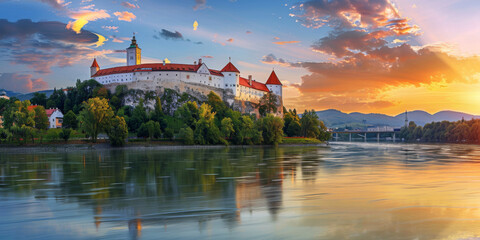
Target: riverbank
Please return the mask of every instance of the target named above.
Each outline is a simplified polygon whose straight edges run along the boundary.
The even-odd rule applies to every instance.
[[[67,143],[59,144],[34,144],[18,146],[20,145],[0,145],[0,152],[15,152],[38,151],[64,151],[87,150],[96,150],[121,149],[126,150],[130,149],[141,150],[167,150],[190,149],[209,149],[232,148],[245,148],[268,147],[275,147],[272,145],[194,145],[172,144],[169,145],[165,144],[159,144],[155,142],[142,142],[144,143],[134,142],[136,143],[127,144],[121,147],[116,147],[112,146],[108,143],[100,143],[92,144],[94,143],[74,144]],[[301,146],[320,147],[328,147],[328,143],[305,143],[301,144],[295,143],[278,144],[282,147],[297,147]]]

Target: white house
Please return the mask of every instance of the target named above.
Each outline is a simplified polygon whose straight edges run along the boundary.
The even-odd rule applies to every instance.
[[[63,116],[62,112],[58,109],[46,109],[46,113],[49,120],[49,128],[61,128],[62,126],[64,114]]]

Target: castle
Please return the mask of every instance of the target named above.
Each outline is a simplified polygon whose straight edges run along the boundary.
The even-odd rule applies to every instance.
[[[185,89],[191,89],[195,86],[202,86],[214,90],[214,92],[223,92],[222,96],[229,95],[233,96],[234,101],[258,103],[261,97],[268,93],[272,93],[278,96],[279,104],[280,105],[278,114],[281,114],[283,108],[282,91],[282,84],[273,70],[266,82],[264,83],[253,80],[251,75],[246,78],[240,76],[240,71],[229,61],[221,71],[217,70],[209,69],[205,63],[200,59],[192,64],[188,64],[164,63],[155,63],[141,64],[141,50],[138,45],[134,35],[129,46],[126,50],[126,54],[127,66],[115,67],[101,70],[95,58],[90,68],[91,78],[104,85],[109,86],[122,84],[129,85],[142,83],[148,86],[153,85],[160,86],[164,85],[175,86],[181,84],[183,86],[188,85]]]

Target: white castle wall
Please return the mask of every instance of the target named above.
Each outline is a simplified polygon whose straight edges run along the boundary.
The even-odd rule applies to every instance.
[[[124,84],[132,82],[137,82],[141,81],[147,83],[159,86],[167,85],[171,85],[171,83],[186,82],[184,83],[201,84],[207,86],[224,89],[228,89],[235,94],[236,99],[250,101],[258,101],[266,92],[240,85],[238,83],[235,79],[238,79],[238,73],[231,73],[234,77],[223,77],[209,74],[205,74],[193,72],[169,71],[135,71],[137,72],[129,73],[113,74],[109,75],[94,77],[95,80],[104,85],[115,84]],[[276,95],[281,96],[281,90],[276,89],[282,86],[274,86],[271,87]]]

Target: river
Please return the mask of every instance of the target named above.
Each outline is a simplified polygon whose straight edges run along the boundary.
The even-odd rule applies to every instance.
[[[136,149],[123,149],[54,151],[37,149],[25,151],[2,149],[0,156],[0,239],[419,239],[479,239],[480,233],[480,145],[410,144],[339,143],[324,147],[242,147],[167,150],[146,148]]]

